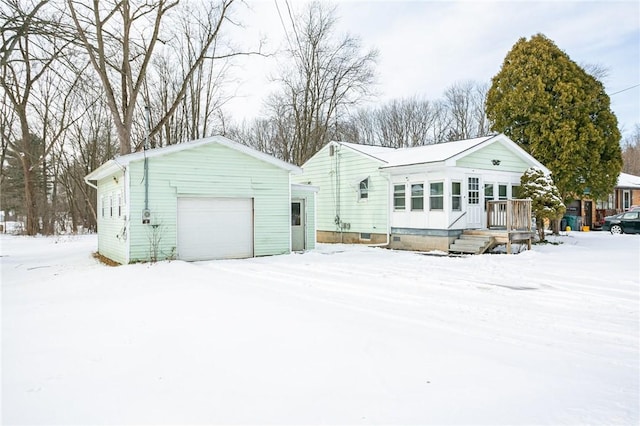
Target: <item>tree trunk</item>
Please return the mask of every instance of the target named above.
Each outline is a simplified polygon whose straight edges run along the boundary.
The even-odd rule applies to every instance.
[[[29,155],[21,155],[21,163],[23,168],[25,192],[25,208],[27,217],[25,231],[27,235],[33,236],[37,234],[39,230],[36,201],[36,191],[35,189],[33,173],[30,160]]]

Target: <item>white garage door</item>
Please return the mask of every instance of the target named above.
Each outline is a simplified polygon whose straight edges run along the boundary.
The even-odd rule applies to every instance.
[[[178,197],[177,240],[178,259],[191,261],[230,258],[245,258],[253,256],[253,204],[252,199],[236,198],[190,198]]]

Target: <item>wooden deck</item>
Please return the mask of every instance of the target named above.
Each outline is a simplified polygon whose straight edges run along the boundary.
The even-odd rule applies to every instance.
[[[465,230],[459,239],[451,245],[450,252],[464,252],[480,254],[501,244],[505,244],[507,253],[512,254],[512,243],[526,243],[529,250],[531,249],[532,240],[535,234],[532,229],[531,199],[514,199],[510,200],[491,201],[487,202],[487,229],[479,230]]]

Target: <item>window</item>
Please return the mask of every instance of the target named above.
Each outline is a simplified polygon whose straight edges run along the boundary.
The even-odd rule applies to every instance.
[[[362,199],[368,199],[369,183],[369,178],[366,178],[359,183],[359,198]]]
[[[521,189],[519,185],[512,185],[511,189],[512,191],[512,199],[519,199],[520,197],[520,189]]]
[[[486,211],[488,204],[488,202],[493,200],[494,198],[494,185],[492,184],[485,184],[484,187],[484,191],[485,209]]]
[[[424,210],[424,184],[411,184],[411,210]]]
[[[406,187],[403,183],[402,185],[394,185],[394,210],[405,210],[406,206]]]
[[[430,184],[430,210],[443,210],[443,182],[434,182]]]
[[[112,193],[109,197],[109,204],[110,214],[109,212],[110,217],[113,217],[114,207],[114,198]]]
[[[461,182],[452,182],[451,191],[451,198],[452,210],[455,211],[461,211]]]
[[[301,226],[301,203],[299,202],[292,202],[291,205],[291,225],[294,226]]]
[[[371,233],[360,233],[360,240],[364,240],[367,241],[371,240]]]
[[[624,190],[623,193],[623,202],[622,209],[625,210],[629,209],[631,204],[630,200],[631,200],[630,194],[631,195],[629,190]]]
[[[118,192],[116,198],[117,216],[120,217],[122,216],[122,196],[120,192]]]
[[[101,215],[104,219],[105,215],[106,207],[106,202],[105,197],[103,194],[100,198],[101,208]]]
[[[501,184],[499,185],[498,198],[500,200],[506,200],[508,199],[507,192],[507,185],[505,184]]]
[[[475,177],[468,177],[468,203],[471,205],[475,205],[479,204],[479,178]]]

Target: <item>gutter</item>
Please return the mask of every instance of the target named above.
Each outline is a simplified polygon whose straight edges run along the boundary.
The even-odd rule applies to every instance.
[[[90,182],[87,178],[88,177],[84,177],[84,182],[89,186],[97,190],[98,188],[97,186]]]

